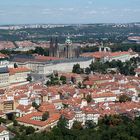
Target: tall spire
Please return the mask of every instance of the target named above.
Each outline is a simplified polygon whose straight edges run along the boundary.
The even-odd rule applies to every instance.
[[[58,57],[58,38],[56,36],[55,41],[54,52],[54,56],[57,57]]]
[[[53,38],[51,36],[50,41],[50,48],[53,48]]]
[[[49,52],[49,56],[53,56],[54,55],[53,50],[53,38],[51,36],[50,41],[50,45]]]
[[[58,38],[56,36],[55,41],[55,48],[58,48]]]

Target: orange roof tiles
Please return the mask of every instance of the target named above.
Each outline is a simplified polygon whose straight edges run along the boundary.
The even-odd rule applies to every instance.
[[[75,117],[75,113],[71,110],[67,108],[63,110],[61,110],[61,114],[67,119],[70,120],[74,118]]]
[[[0,50],[8,48],[8,49],[11,48],[15,48],[15,46],[13,42],[7,41],[0,41]]]
[[[117,57],[123,55],[127,55],[131,53],[129,52],[94,52],[92,53],[84,53],[80,56],[87,57],[100,58],[102,58],[106,56],[113,57]]]
[[[107,109],[103,110],[101,110],[100,113],[101,116],[109,115],[113,115],[117,114],[117,112],[113,110]]]
[[[85,106],[87,107],[83,107],[82,109],[85,113],[86,114],[99,114],[99,112],[91,107],[92,106]]]
[[[7,130],[2,126],[0,126],[0,133],[4,131],[5,130]]]
[[[1,109],[0,111],[0,115],[4,115],[4,113]]]
[[[10,56],[0,53],[0,58],[8,58]]]
[[[113,105],[110,106],[111,109],[120,109],[127,110],[131,109],[138,108],[140,109],[140,104],[135,102],[127,102],[123,103],[117,103]]]
[[[57,113],[50,115],[50,116],[46,121],[36,120],[31,119],[34,117],[42,117],[43,113],[41,112],[34,112],[32,113],[31,113],[19,118],[17,118],[17,121],[24,123],[33,125],[37,126],[42,127],[46,126],[47,128],[47,124],[48,125],[59,120],[60,116],[60,115],[61,114]]]
[[[31,70],[25,67],[20,67],[16,68],[9,68],[9,72],[11,76],[12,75],[16,73],[28,72],[31,71]]]
[[[39,111],[43,112],[50,111],[48,112],[53,111],[55,112],[55,107],[53,103],[45,102],[44,101],[38,109]]]
[[[58,60],[62,60],[62,58],[55,57],[45,56],[40,55],[36,55],[35,58],[36,60],[45,61]]]
[[[92,94],[93,99],[94,98],[98,98],[111,97],[116,97],[116,95],[110,92],[111,93],[104,93],[96,94]]]
[[[92,86],[96,83],[95,82],[90,80],[91,81],[84,81],[83,83],[84,85],[88,85]]]
[[[140,68],[138,68],[134,70],[136,71],[134,72],[140,72]]]
[[[23,105],[19,105],[16,109],[17,109],[24,112],[28,112],[32,106],[30,105],[25,105],[27,106]]]
[[[60,73],[60,75],[67,77],[71,77],[69,78],[74,77],[81,77],[81,75],[80,74],[72,73]]]

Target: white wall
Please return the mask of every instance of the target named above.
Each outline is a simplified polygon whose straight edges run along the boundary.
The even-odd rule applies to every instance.
[[[84,68],[89,67],[89,66],[94,59],[90,59],[90,60],[81,61],[77,62],[69,62],[65,63],[67,62],[58,63],[54,64],[55,63],[46,64],[35,62],[26,62],[25,64],[23,63],[18,63],[19,66],[26,67],[32,70],[32,72],[35,72],[39,74],[49,74],[53,72],[53,71],[68,72],[72,72],[72,69],[74,65],[78,63],[79,65],[80,63],[81,68]]]
[[[92,60],[91,58],[91,60],[79,62],[64,63],[54,64],[46,65],[45,70],[45,72],[46,74],[51,73],[56,70],[62,72],[72,72],[73,66],[78,63],[79,65],[80,63],[80,67],[83,68],[89,67],[90,63],[91,65]]]
[[[104,102],[107,101],[105,102],[112,101],[116,101],[116,97],[115,96],[113,97],[105,97],[97,98],[93,98],[93,99],[96,103],[100,102]]]
[[[8,131],[4,131],[0,133],[0,140],[9,140],[9,132]]]

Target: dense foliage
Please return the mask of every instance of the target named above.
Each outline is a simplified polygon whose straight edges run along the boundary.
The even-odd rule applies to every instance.
[[[83,69],[79,67],[81,66],[79,64],[75,64],[73,67],[73,68],[72,72],[75,73],[80,74],[84,73]]]
[[[112,52],[123,51],[129,51],[127,50],[131,49],[135,52],[140,52],[140,44],[127,44],[117,43],[111,46],[109,45],[110,48]],[[95,52],[99,50],[100,49],[96,46],[89,46],[91,47],[87,46],[82,48],[81,48],[83,53],[90,52]],[[108,46],[108,44],[103,45],[106,46]]]
[[[6,119],[0,117],[0,124],[3,123],[5,124],[6,123]]]
[[[95,61],[97,62],[92,62],[89,67],[85,69],[86,70],[81,69],[79,64],[74,65],[73,68],[72,72],[74,73],[81,74],[83,73],[88,74],[92,71],[94,73],[98,72],[99,73],[105,74],[108,73],[109,70],[112,70],[112,73],[115,71],[111,69],[116,69],[116,71],[122,74],[127,75],[135,75],[135,71],[134,71],[137,66],[139,65],[140,59],[139,57],[136,58],[131,58],[130,61],[122,62],[118,60],[119,61],[114,60],[110,62],[108,62],[108,61],[104,63],[103,62]]]
[[[122,102],[120,103],[124,102],[131,101],[131,97],[126,96],[128,95],[122,94],[124,95],[120,95],[119,100],[119,102]]]
[[[34,133],[30,135],[26,136],[27,135],[21,135],[17,136],[12,140],[140,140],[140,118],[136,118],[135,120],[132,120],[126,117],[122,116],[114,115],[116,116],[106,116],[102,119],[100,120],[98,125],[93,124],[95,123],[90,122],[86,122],[86,127],[84,128],[82,128],[80,123],[76,122],[74,123],[74,127],[70,130],[64,127],[66,125],[65,121],[61,119],[57,127],[54,127],[50,132]]]
[[[23,52],[21,51],[8,50],[6,49],[0,50],[0,53],[7,54],[7,55],[16,54],[27,54],[25,55],[35,54],[47,56],[49,56],[49,49],[46,48],[36,47],[35,50],[31,50]],[[7,58],[7,60],[8,60],[8,59]]]

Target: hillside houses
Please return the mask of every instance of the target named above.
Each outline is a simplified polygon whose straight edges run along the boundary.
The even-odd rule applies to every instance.
[[[114,75],[109,74],[104,75],[100,74],[90,75],[85,81],[85,77],[81,76],[81,85],[82,83],[81,89],[78,85],[78,83],[73,83],[58,85],[54,85],[48,86],[44,85],[40,82],[28,83],[24,85],[16,86],[10,88],[5,90],[1,90],[0,95],[0,107],[1,115],[11,112],[15,112],[17,117],[18,124],[23,124],[26,126],[31,126],[38,130],[42,131],[42,130],[50,128],[55,126],[59,120],[62,115],[68,121],[67,126],[70,130],[72,127],[74,122],[77,121],[81,122],[83,127],[87,121],[93,121],[96,125],[98,122],[98,120],[106,115],[116,115],[114,114],[126,115],[131,118],[133,118],[140,115],[140,102],[139,104],[140,96],[140,78],[132,76]],[[44,112],[49,112],[49,119],[42,123],[42,116]],[[123,95],[127,97],[132,100],[127,100],[123,102],[119,102],[120,98]],[[38,107],[33,106],[33,103],[37,105]]]

